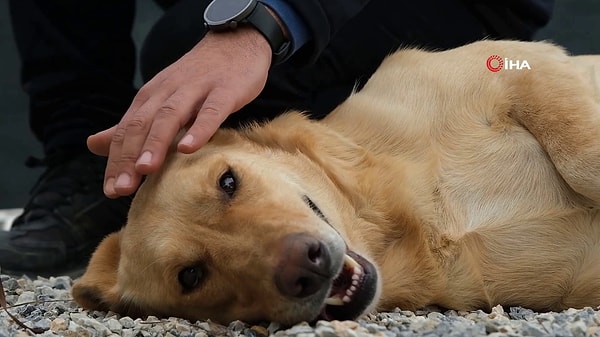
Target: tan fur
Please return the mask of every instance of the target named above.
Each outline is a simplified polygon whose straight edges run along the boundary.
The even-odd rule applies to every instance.
[[[310,299],[296,300],[280,295],[273,283],[273,267],[283,253],[282,238],[291,233],[308,233],[330,244],[335,250],[346,245],[375,263],[380,273],[380,292],[371,309],[415,309],[432,304],[462,310],[491,307],[498,304],[525,306],[539,311],[600,305],[600,92],[600,56],[571,57],[552,44],[502,41],[483,41],[445,52],[401,51],[388,57],[362,90],[354,94],[322,121],[311,121],[296,113],[286,114],[269,123],[240,131],[220,130],[206,147],[191,155],[173,154],[160,172],[149,177],[135,197],[126,227],[102,242],[83,277],[73,286],[74,298],[86,308],[224,321],[265,319],[289,323],[314,318],[320,304]],[[182,292],[176,279],[179,270],[200,261],[206,268],[204,281],[194,292]],[[532,69],[491,72],[484,66],[487,58],[494,54],[513,59],[527,60]],[[229,201],[218,188],[218,179],[229,168],[238,175],[238,193]],[[301,199],[306,194],[318,205],[332,226],[319,219]]]

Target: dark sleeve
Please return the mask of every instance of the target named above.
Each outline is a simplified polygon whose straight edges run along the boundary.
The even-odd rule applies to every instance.
[[[497,38],[526,40],[530,40],[534,37],[535,32],[547,24],[552,16],[554,5],[554,0],[506,0],[502,1],[472,0],[473,7],[480,16],[490,32]]]
[[[289,3],[303,20],[308,30],[311,37],[305,46],[299,51],[302,55],[301,59],[307,62],[312,62],[317,58],[332,38],[346,22],[359,13],[370,0],[288,0]],[[397,2],[402,0],[393,0]]]

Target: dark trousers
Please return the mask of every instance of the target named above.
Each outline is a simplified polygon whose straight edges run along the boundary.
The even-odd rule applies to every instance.
[[[63,148],[85,148],[85,140],[88,135],[117,124],[136,93],[132,83],[136,64],[134,45],[130,35],[135,11],[135,1],[77,0],[48,1],[44,0],[11,0],[10,7],[15,35],[22,62],[22,83],[30,98],[30,125],[47,152]],[[322,117],[348,96],[354,86],[363,85],[385,56],[400,47],[417,46],[433,49],[447,49],[489,36],[484,24],[460,0],[434,1],[372,0],[365,9],[339,32],[315,63],[307,65],[302,63],[302,48],[287,63],[272,67],[266,87],[259,97],[227,120],[225,126],[235,126],[250,120],[269,119],[286,110],[297,109],[307,111],[315,117]],[[209,0],[183,0],[166,7],[164,15],[152,29],[140,52],[140,66],[142,77],[146,80],[177,59],[203,37],[205,30],[202,20],[202,13]]]

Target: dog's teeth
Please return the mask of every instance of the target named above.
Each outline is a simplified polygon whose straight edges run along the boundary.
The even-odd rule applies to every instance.
[[[358,284],[358,280],[360,279],[360,276],[356,274],[353,274],[352,277],[353,283],[352,281],[353,285],[355,280]]]
[[[345,265],[347,265],[355,270],[357,269],[361,269],[361,267],[353,258],[346,254],[344,259]]]
[[[362,269],[359,265],[358,267],[354,267],[353,271],[355,275],[361,275],[362,273]]]
[[[324,303],[328,305],[339,306],[340,306],[344,305],[344,301],[338,296],[333,296],[335,297],[330,297],[325,299]]]
[[[349,303],[351,300],[349,296],[344,296],[342,300],[344,301],[342,302]]]
[[[350,291],[354,292],[355,290],[356,292],[357,287],[355,286],[358,284],[358,282],[356,282],[357,284],[355,285],[353,281],[353,285],[350,287]]]
[[[353,291],[351,289],[347,289],[346,291],[346,295],[351,297],[353,295]]]

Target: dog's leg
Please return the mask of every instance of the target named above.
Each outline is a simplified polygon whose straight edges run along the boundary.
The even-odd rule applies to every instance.
[[[537,311],[554,310],[562,310],[571,307],[597,306],[600,302],[600,265],[598,261],[600,254],[600,246],[597,241],[600,236],[600,226],[590,226],[590,222],[600,225],[600,211],[589,212],[576,209],[564,209],[555,212],[499,224],[490,223],[464,235],[458,242],[461,248],[459,257],[450,267],[449,279],[451,299],[457,301],[474,296],[476,292],[464,287],[465,282],[462,275],[469,275],[469,262],[475,264],[473,276],[469,280],[479,280],[486,296],[479,299],[486,299],[490,307],[499,304],[508,306],[517,304]],[[477,284],[473,284],[474,289],[479,289]]]
[[[527,75],[518,77],[516,102],[512,110],[512,116],[532,133],[548,154],[564,179],[575,191],[600,203],[600,56],[587,56],[585,57],[564,57],[563,62],[555,62],[544,64],[544,69],[532,69]],[[543,63],[542,57],[539,63]]]

